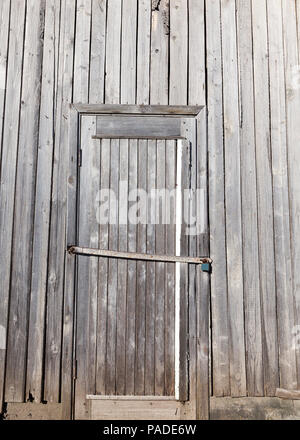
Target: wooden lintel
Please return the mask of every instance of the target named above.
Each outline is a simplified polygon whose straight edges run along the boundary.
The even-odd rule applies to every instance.
[[[184,106],[176,105],[172,106],[164,105],[120,105],[98,104],[72,104],[75,109],[80,113],[89,114],[99,114],[106,115],[110,114],[145,115],[171,115],[181,117],[196,117],[200,113],[204,106]]]

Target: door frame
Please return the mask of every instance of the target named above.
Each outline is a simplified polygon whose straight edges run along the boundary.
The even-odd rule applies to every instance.
[[[75,344],[76,288],[76,267],[74,253],[70,252],[70,248],[76,243],[77,233],[78,188],[80,155],[80,134],[81,118],[88,115],[99,116],[117,115],[128,116],[156,116],[178,118],[185,122],[181,124],[182,137],[192,143],[192,156],[196,158],[194,165],[190,163],[190,176],[192,184],[196,189],[197,181],[205,188],[205,202],[208,206],[207,185],[208,180],[207,159],[203,168],[203,161],[201,167],[200,180],[197,171],[198,157],[202,159],[206,158],[206,113],[203,106],[175,106],[97,105],[71,104],[69,115],[69,164],[67,178],[67,208],[65,278],[62,368],[62,380],[61,397],[65,419],[74,418],[74,385],[76,378],[76,365],[74,352]],[[189,266],[188,300],[193,308],[188,317],[189,323],[188,343],[190,347],[189,355],[190,387],[190,400],[186,404],[181,418],[194,419],[209,419],[209,305],[210,283],[209,276],[210,268],[193,265]],[[196,237],[190,240],[188,255],[195,257],[201,255],[205,257],[209,257],[208,221],[206,219],[204,232],[200,238]],[[200,295],[195,295],[197,290]]]

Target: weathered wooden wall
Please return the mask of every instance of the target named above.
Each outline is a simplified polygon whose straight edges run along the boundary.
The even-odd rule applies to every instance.
[[[66,172],[68,164],[68,106],[69,102],[102,103],[207,105],[207,130],[202,126],[203,145],[208,138],[210,242],[210,253],[214,263],[211,285],[212,394],[216,396],[273,396],[277,386],[292,388],[300,387],[300,349],[296,342],[300,323],[300,77],[300,0],[147,0],[0,0],[0,123],[1,157],[0,214],[0,399],[11,402],[22,402],[27,400],[59,402],[61,393],[61,365],[64,323],[69,319],[64,313],[64,277],[66,202]]]

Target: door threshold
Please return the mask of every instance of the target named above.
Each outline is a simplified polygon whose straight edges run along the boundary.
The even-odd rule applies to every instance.
[[[154,400],[161,401],[176,401],[176,400],[175,396],[139,396],[127,395],[129,396],[121,395],[87,395],[86,398],[88,400],[112,400],[117,401],[115,400],[126,401],[156,401]]]

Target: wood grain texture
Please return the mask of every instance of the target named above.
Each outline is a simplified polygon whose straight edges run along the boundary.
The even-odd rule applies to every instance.
[[[220,17],[220,2],[213,0],[206,3],[206,27],[207,49],[207,71],[208,141],[209,169],[209,196],[210,202],[209,207],[210,229],[210,255],[214,262],[214,269],[211,279],[212,330],[213,378],[213,395],[220,396],[230,394],[229,348],[229,335],[227,285],[224,281],[227,277],[226,243],[225,238],[226,234],[225,225],[225,189],[223,134],[224,136],[223,117],[223,106],[221,64],[221,38],[219,22],[215,17]]]
[[[37,152],[39,129],[40,82],[42,64],[43,46],[40,37],[44,24],[44,6],[43,2],[28,1],[26,11],[32,22],[26,21],[22,73],[22,85],[20,107],[18,141],[18,151],[16,169],[13,240],[12,249],[12,256],[10,310],[10,315],[8,333],[8,346],[6,384],[6,400],[13,402],[23,402],[25,391],[27,343],[28,337],[28,306],[31,284],[32,241],[35,198],[35,180]],[[24,37],[20,35],[20,42]]]
[[[36,402],[42,402],[42,392],[43,378],[45,317],[49,240],[50,208],[51,189],[52,179],[52,165],[55,139],[54,133],[56,101],[56,77],[52,74],[58,61],[59,24],[60,4],[59,0],[53,0],[46,3],[45,18],[45,28],[43,58],[43,69],[41,83],[41,93],[39,131],[39,140],[37,158],[34,222],[31,289],[29,327],[26,390],[26,396],[31,395]]]
[[[9,78],[7,77],[8,61],[9,34],[10,18],[10,0],[2,1],[0,8],[0,38],[0,81],[0,160],[2,164],[2,156],[3,142],[2,144],[5,112],[5,101]],[[0,325],[6,330],[2,330],[4,339],[0,352],[0,406],[2,409],[4,383],[5,365],[6,343],[6,335],[8,308],[8,300],[9,292],[7,288],[3,290],[4,286],[1,284],[1,294],[0,292],[2,307],[0,314]],[[3,243],[1,237],[0,239],[1,246]]]
[[[228,318],[230,338],[229,342],[230,356],[230,383],[232,396],[241,396],[246,395],[245,344],[244,339],[244,316],[243,312],[244,302],[243,290],[242,243],[241,182],[239,115],[239,95],[237,65],[236,26],[235,11],[235,1],[221,1],[222,43],[223,60],[222,68],[223,76],[223,95],[224,151],[225,195],[226,211],[225,215],[226,227],[226,247],[228,302]]]
[[[48,265],[47,292],[46,331],[45,337],[44,400],[51,402],[59,402],[60,386],[61,360],[62,326],[66,325],[68,332],[70,331],[69,313],[63,315],[64,272],[60,269],[64,267],[66,245],[65,241],[67,205],[67,174],[69,166],[69,149],[64,146],[69,145],[70,131],[68,116],[72,99],[73,88],[72,84],[73,70],[75,19],[76,9],[73,1],[68,0],[62,4],[61,17],[59,55],[59,61],[57,73],[57,100],[55,128],[54,127],[55,139],[53,162],[51,194],[51,219],[49,227],[49,242]],[[66,311],[68,310],[69,302],[65,301]],[[71,335],[67,332],[66,339]]]
[[[253,71],[253,61],[249,56],[253,49],[252,40],[252,33],[251,4],[246,0],[240,0],[237,5],[237,25],[239,34],[238,43],[239,97],[240,139],[241,163],[241,189],[242,211],[243,257],[245,328],[246,367],[247,385],[247,391],[250,396],[264,396],[263,375],[261,319],[259,272],[259,248],[257,218],[257,197],[255,137],[254,98]]]
[[[283,30],[284,49],[285,87],[287,134],[288,162],[290,215],[291,238],[292,278],[293,276],[293,297],[295,313],[295,326],[292,330],[293,346],[296,355],[298,387],[300,383],[300,370],[299,366],[300,358],[300,353],[298,341],[299,335],[300,312],[299,291],[300,281],[298,267],[300,259],[300,249],[298,241],[300,234],[299,212],[300,190],[298,182],[299,170],[299,151],[298,147],[300,138],[299,121],[299,114],[297,110],[300,101],[299,72],[300,56],[296,45],[291,42],[297,40],[297,25],[295,13],[295,5],[300,2],[282,2]]]
[[[288,213],[290,208],[289,201],[288,167],[287,160],[287,126],[285,121],[286,115],[285,79],[284,66],[284,52],[282,18],[282,11],[271,1],[268,5],[269,59],[270,85],[271,127],[271,138],[273,189],[275,252],[276,274],[278,331],[279,352],[280,386],[284,388],[297,389],[297,373],[295,351],[290,349],[290,342],[295,322],[294,298],[291,293],[293,289],[292,282],[292,259],[290,241],[291,233]]]
[[[77,103],[87,103],[89,100],[89,79],[90,57],[90,49],[91,41],[90,43],[91,31],[91,16],[92,0],[79,0],[76,5],[76,31],[74,63],[74,69],[73,73],[74,77],[74,87],[73,100]]]
[[[252,3],[254,55],[253,61],[254,65],[255,123],[256,155],[257,190],[258,218],[259,247],[260,281],[262,324],[263,357],[264,377],[264,388],[266,396],[273,396],[279,381],[278,358],[277,324],[276,319],[276,296],[275,273],[273,206],[272,173],[271,156],[269,90],[265,85],[269,84],[268,51],[267,19],[266,14],[266,2],[254,0]]]
[[[18,141],[19,119],[23,54],[23,47],[24,43],[23,39],[25,15],[25,6],[21,0],[17,5],[17,14],[11,14],[9,45],[9,52],[15,54],[15,56],[8,57],[7,72],[6,99],[7,104],[3,130],[2,141],[1,174],[0,201],[0,228],[1,234],[0,238],[1,250],[1,254],[0,258],[1,264],[1,284],[0,291],[2,307],[0,321],[2,327],[3,339],[1,354],[1,402],[3,393],[3,381],[5,369],[5,359],[7,347],[7,324],[9,311],[8,306],[10,289],[11,250],[13,231],[13,218],[16,169]]]
[[[97,117],[97,127],[96,136],[100,138],[118,138],[122,137],[135,138],[146,138],[150,136],[153,138],[166,138],[170,137],[175,138],[181,137],[181,119],[164,117],[166,118],[156,117],[143,117],[142,121],[139,117],[130,116],[124,117],[112,116],[106,117]]]
[[[81,419],[85,419],[87,414],[86,403],[86,395],[95,393],[96,389],[96,361],[97,339],[97,314],[98,292],[98,258],[78,256],[78,280],[76,301],[77,305],[76,315],[76,349],[77,375],[75,401],[75,408],[76,418]],[[82,118],[81,127],[81,137],[80,142],[83,157],[80,169],[80,176],[78,234],[78,240],[80,245],[99,246],[99,226],[95,217],[95,202],[100,186],[100,153],[95,143],[99,141],[92,141],[91,134],[95,131],[96,123],[96,118],[87,116]]]
[[[211,372],[211,392],[218,396],[226,395],[273,396],[278,386],[288,389],[299,388],[299,225],[299,119],[300,9],[299,0],[236,0],[170,0],[108,0],[2,0],[0,7],[0,115],[1,162],[0,205],[0,401],[6,387],[7,399],[25,402],[29,397],[36,401],[63,402],[64,417],[70,417],[73,380],[74,273],[76,257],[65,252],[67,244],[75,244],[75,224],[66,225],[67,192],[76,193],[74,152],[77,147],[77,113],[129,116],[141,113],[153,118],[161,114],[171,118],[197,119],[198,135],[195,157],[198,169],[190,168],[192,183],[204,190],[203,199],[207,208],[201,220],[204,226],[200,235],[190,239],[189,255],[211,255],[213,262],[210,305],[210,275],[189,268],[190,389],[197,401],[196,408],[185,405],[184,416],[208,418],[207,371]],[[155,348],[152,343],[155,332],[155,262],[146,262],[145,297],[137,297],[136,261],[116,263],[118,321],[128,315],[127,323],[116,325],[117,388],[131,395],[135,392],[137,331],[135,315],[136,306],[145,314],[145,327],[138,338],[139,352],[145,351],[145,371],[140,370],[139,391],[145,379],[145,394],[154,394],[155,378],[153,372]],[[93,318],[86,332],[94,332],[92,322],[97,322],[96,374],[95,393],[106,394],[107,258],[99,258],[97,306],[90,302]],[[143,170],[137,141],[121,140],[119,170],[125,177],[127,158],[133,186],[146,180],[137,170]],[[118,229],[118,246],[136,253],[139,237],[145,238],[145,231],[133,224]],[[100,184],[110,185],[110,141],[94,141],[100,155]],[[157,143],[150,139],[147,144],[147,187],[156,185]],[[165,277],[164,316],[172,327],[172,297],[167,288],[170,277],[167,268]],[[146,226],[147,252],[155,254],[155,228]],[[100,248],[108,249],[108,227],[102,224],[99,231]],[[166,156],[167,181],[171,180],[172,143],[168,141]],[[171,392],[172,374],[168,375],[169,365],[163,375],[166,389]],[[169,327],[164,333],[165,354],[172,335]],[[45,22],[38,14],[39,4],[46,8]],[[171,248],[170,233],[165,231],[166,250]],[[198,303],[194,287],[197,283],[202,291]],[[21,353],[15,365],[16,347],[21,347]],[[68,142],[73,143],[69,159]],[[126,246],[126,233],[132,242]],[[205,103],[208,109],[198,114]],[[13,391],[18,380],[18,392]],[[75,210],[73,200],[69,209]]]

